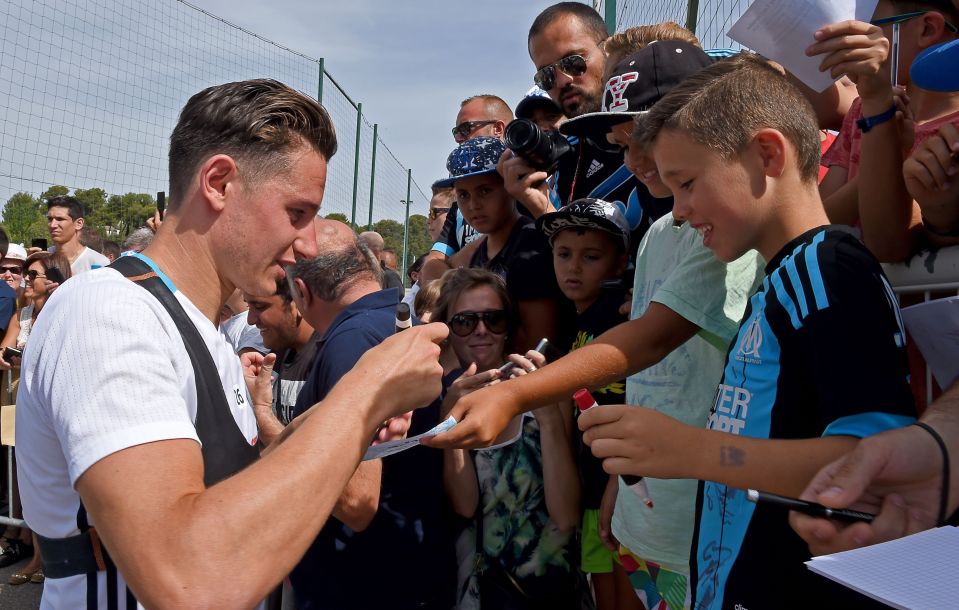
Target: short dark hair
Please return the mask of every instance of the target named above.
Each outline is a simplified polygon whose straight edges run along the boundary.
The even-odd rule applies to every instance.
[[[9,247],[9,239],[7,233],[0,227],[0,252],[2,252],[2,255],[0,255],[0,259],[6,257]]]
[[[85,217],[85,210],[83,204],[74,197],[65,195],[48,198],[46,202],[48,210],[53,207],[62,207],[66,208],[71,219],[75,221]]]
[[[170,139],[169,164],[170,188],[170,209],[175,208],[183,198],[200,164],[214,154],[227,154],[234,158],[244,173],[244,179],[251,183],[287,170],[290,162],[289,153],[305,144],[329,160],[335,154],[337,146],[334,126],[327,112],[318,102],[277,81],[270,79],[255,79],[210,87],[192,96],[183,108]]]
[[[508,337],[513,337],[517,317],[513,311],[513,304],[504,280],[497,274],[479,268],[457,268],[446,271],[441,278],[442,283],[440,293],[432,312],[431,321],[447,323],[454,314],[452,310],[455,303],[464,292],[475,288],[488,287],[494,291],[501,301],[503,308],[508,314],[509,324]]]
[[[347,290],[360,280],[371,279],[382,285],[382,271],[379,263],[370,248],[361,240],[354,236],[352,245],[336,250],[321,252],[317,257],[310,259],[301,259],[288,268],[288,275],[293,279],[300,278],[315,296],[324,301],[332,302],[338,300]]]
[[[663,130],[675,130],[728,159],[741,152],[760,129],[771,128],[781,132],[796,150],[798,167],[802,181],[817,181],[821,154],[818,124],[811,104],[785,76],[757,55],[750,53],[741,53],[736,56],[716,63],[703,69],[689,77],[655,104],[649,112],[637,119],[635,139],[643,145],[650,146]]]
[[[102,253],[103,249],[103,240],[101,235],[95,230],[85,225],[80,232],[79,238],[80,244],[97,252]]]
[[[568,1],[555,4],[543,10],[535,19],[528,32],[528,42],[541,33],[550,25],[561,17],[568,16],[574,16],[584,25],[598,44],[609,36],[606,24],[602,17],[596,10],[584,3]]]
[[[912,12],[924,9],[940,13],[948,20],[952,19],[953,25],[959,26],[955,21],[959,21],[959,6],[956,5],[953,0],[920,0],[916,1],[904,0],[891,0],[891,4],[899,8],[904,12]]]
[[[102,244],[103,249],[101,251],[102,254],[108,258],[112,258],[114,260],[120,256],[121,252],[121,248],[119,244],[115,241],[109,240],[104,240]]]

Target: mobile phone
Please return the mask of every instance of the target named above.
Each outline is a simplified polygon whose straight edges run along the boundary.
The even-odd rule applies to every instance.
[[[157,210],[159,214],[160,220],[163,220],[164,215],[166,206],[165,199],[165,192],[157,192],[156,203],[157,201]]]
[[[22,350],[10,347],[6,347],[3,351],[3,358],[9,362],[14,357],[18,358],[22,358],[23,353]]]
[[[46,238],[34,238],[31,243],[31,247],[35,248],[39,248],[43,251],[46,251],[48,248],[48,242]]]

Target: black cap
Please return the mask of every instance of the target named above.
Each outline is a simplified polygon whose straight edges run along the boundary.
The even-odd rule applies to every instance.
[[[628,223],[623,214],[617,206],[604,200],[592,198],[583,198],[575,201],[555,212],[542,215],[536,222],[537,229],[546,236],[551,246],[555,235],[565,229],[593,229],[606,232],[621,240],[624,251],[628,252],[631,232]]]
[[[622,59],[613,69],[605,87],[601,111],[582,115],[567,121],[559,127],[562,134],[580,136],[596,136],[605,134],[616,124],[626,122],[647,111],[660,99],[684,80],[701,69],[712,64],[713,60],[700,48],[687,42],[672,41],[656,41]]]

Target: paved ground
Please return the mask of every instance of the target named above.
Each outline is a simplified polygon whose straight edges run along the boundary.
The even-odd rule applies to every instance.
[[[19,562],[5,568],[0,568],[0,607],[4,610],[35,610],[39,608],[43,584],[28,583],[16,586],[8,584],[9,577],[30,562],[28,557]]]

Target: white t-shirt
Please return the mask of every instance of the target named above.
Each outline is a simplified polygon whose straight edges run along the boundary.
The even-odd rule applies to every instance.
[[[71,265],[71,274],[76,275],[94,269],[107,266],[111,263],[105,256],[87,247],[85,247]]]
[[[79,498],[73,487],[78,477],[99,460],[122,449],[149,442],[173,439],[198,439],[194,425],[197,405],[193,367],[173,320],[155,297],[113,269],[101,269],[73,278],[54,292],[37,320],[24,356],[17,408],[17,466],[24,516],[31,529],[46,537],[61,538],[78,534],[77,521]],[[220,374],[223,390],[240,430],[251,445],[256,443],[257,429],[239,360],[217,329],[182,293],[174,294],[203,337]],[[86,576],[46,580],[41,605],[44,609],[86,607]],[[106,574],[100,572],[100,608],[106,608]],[[125,583],[118,577],[120,609],[125,607]]]
[[[236,354],[245,349],[253,349],[263,354],[267,354],[270,350],[265,347],[262,340],[262,336],[258,328],[254,325],[247,324],[247,312],[243,312],[233,316],[226,321],[220,324],[220,332],[226,337],[227,341],[232,347]]]
[[[701,235],[687,224],[676,226],[671,214],[666,214],[650,226],[637,251],[631,319],[639,318],[654,300],[700,327],[699,333],[674,350],[661,361],[627,379],[627,403],[652,408],[692,426],[704,427],[722,374],[728,345],[735,336],[749,297],[763,277],[764,262],[754,250],[729,264],[722,263],[703,245]],[[689,553],[694,526],[697,480],[669,480],[646,478],[650,498],[655,502],[655,510],[649,510],[635,494],[621,485],[612,519],[612,533],[630,551],[669,570],[688,574]]]

